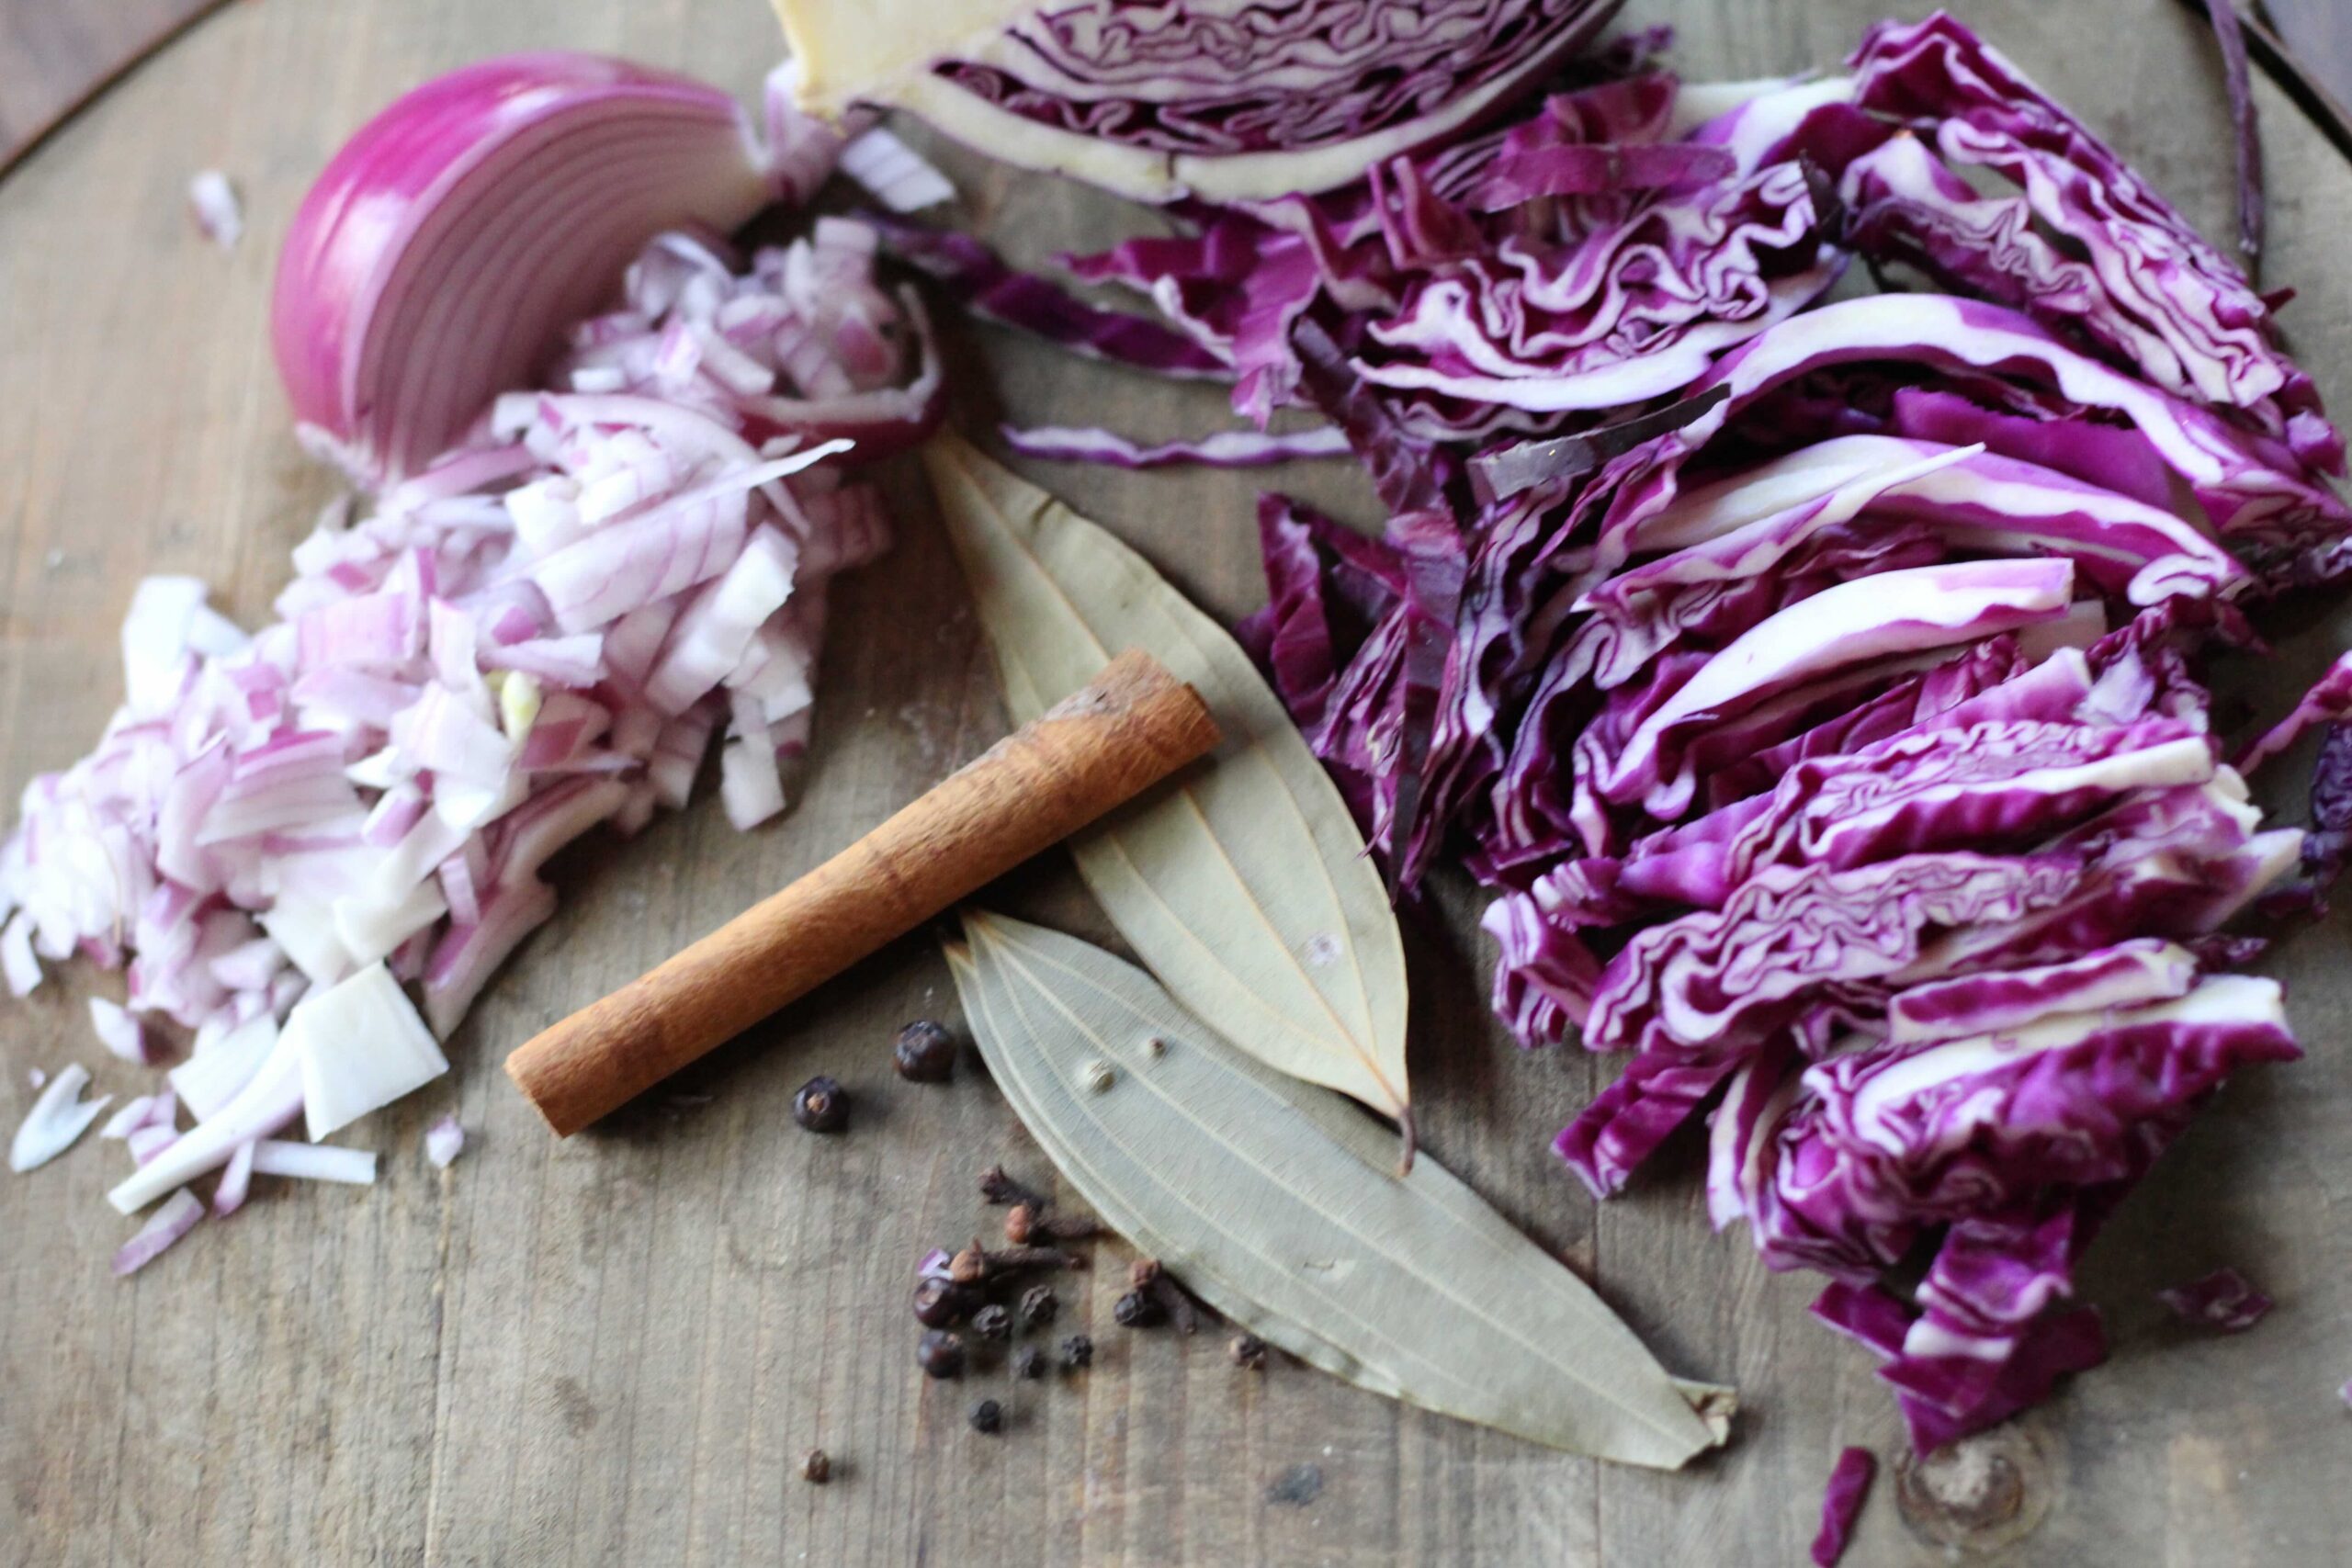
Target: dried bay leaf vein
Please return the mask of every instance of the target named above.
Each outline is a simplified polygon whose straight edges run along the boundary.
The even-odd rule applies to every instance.
[[[1199,1283],[1211,1302],[1308,1360],[1372,1389],[1561,1447],[1646,1464],[1675,1465],[1722,1438],[1691,1407],[1728,1392],[1672,1379],[1584,1284],[1434,1165],[1393,1190],[1374,1167],[1384,1140],[1374,1124],[1225,1048],[1137,970],[1080,942],[992,916],[968,921],[978,953],[951,954],[992,1066],[1039,1140],[1113,1222],[1180,1268],[1193,1251],[1168,1225],[1223,1242],[1217,1257],[1198,1259]],[[1152,1089],[1148,1099],[1097,1108],[1079,1096],[1080,1057],[1091,1051]],[[1225,1170],[1246,1189],[1225,1206],[1228,1213],[1269,1216],[1244,1235],[1179,1183],[1189,1165],[1208,1192]],[[1147,1167],[1119,1119],[1169,1116],[1169,1140],[1151,1142],[1159,1161]],[[1150,1052],[1142,1042],[1154,1034],[1178,1041],[1187,1062]],[[1499,1354],[1502,1364],[1482,1382],[1475,1357]],[[1238,1121],[1230,1137],[1211,1119],[1222,1105]],[[1587,1372],[1562,1357],[1577,1344],[1589,1349]],[[1386,1202],[1395,1235],[1368,1232]],[[1303,1137],[1281,1123],[1295,1117],[1322,1137]],[[1344,1197],[1361,1179],[1363,1201]],[[1396,1315],[1372,1316],[1387,1301]]]
[[[1136,876],[1139,890],[1151,897],[1204,959],[1225,973],[1252,1002],[1287,1029],[1296,1026],[1265,999],[1242,984],[1242,977],[1185,923],[1136,862],[1114,829],[1088,836],[1115,852]],[[991,497],[975,486],[980,504],[996,513],[1008,541],[1035,569],[1043,583],[1065,609],[1099,662],[1107,663],[1113,655],[1083,611]],[[1216,833],[1192,784],[1181,781],[1170,792],[1182,798],[1271,940],[1288,955],[1292,952]],[[1264,756],[1260,728],[1251,725],[1247,752],[1256,753],[1275,775],[1276,795],[1312,842],[1316,829],[1296,795],[1282,783],[1279,767]],[[1008,660],[1017,662],[1026,684],[1028,712],[1015,715],[1022,721],[1043,711],[1048,701],[1016,645],[1007,639],[1001,651]],[[1181,621],[1170,615],[1168,630],[1194,649],[1201,669],[1218,674],[1215,651]],[[1293,966],[1336,1028],[1346,1037],[1354,1032],[1301,964]],[[1317,855],[1313,859],[1334,913],[1346,924],[1346,902],[1327,862]],[[1369,984],[1359,961],[1349,964],[1364,1013],[1355,1026],[1369,1032],[1373,1025]],[[1405,1099],[1367,1056],[1364,1066],[1400,1106]]]
[[[957,551],[971,580],[1016,719],[1040,712],[1059,686],[1080,684],[1112,654],[1097,624],[1148,620],[1144,643],[1199,685],[1237,744],[1218,759],[1219,775],[1184,780],[1156,800],[1124,813],[1071,845],[1083,874],[1132,946],[1190,1004],[1270,1066],[1346,1091],[1388,1115],[1408,1116],[1403,1057],[1406,982],[1394,917],[1342,801],[1241,649],[1122,542],[948,436],[925,451]],[[1287,932],[1218,829],[1219,815],[1261,840],[1272,831],[1270,873],[1295,879],[1279,886],[1289,918],[1316,930]],[[1229,956],[1201,924],[1242,917],[1235,904],[1246,905],[1256,940]],[[1325,936],[1340,947],[1328,984],[1304,963],[1303,952]],[[1174,874],[1201,880],[1190,919],[1165,882]],[[1069,581],[1093,583],[1100,592],[1081,598]],[[1048,623],[1073,647],[1057,650]],[[1351,901],[1342,876],[1363,883]]]
[[[1414,1265],[1339,1215],[1319,1208],[1316,1210],[1366,1253],[1421,1280],[1475,1320],[1521,1347],[1570,1379],[1639,1418],[1639,1412],[1503,1320],[1493,1315],[1476,1299],[1453,1289],[1442,1277]],[[1374,1320],[1351,1310],[1343,1297],[1332,1303],[1351,1322],[1435,1374],[1475,1393],[1479,1386],[1390,1334]],[[1270,1268],[1289,1272],[1294,1267],[1224,1226],[1217,1217],[1171,1184],[1160,1180],[1155,1184],[1182,1208],[1225,1235]],[[1211,1138],[1224,1144],[1218,1134],[1181,1100],[1159,1089],[1147,1076],[1136,1075],[1139,1085],[1150,1089],[1158,1100]],[[1109,1043],[1040,983],[1033,988],[1072,1025],[1108,1051]],[[1278,1176],[1246,1151],[1227,1145],[1233,1157],[1272,1183]],[[1008,966],[1035,976],[1017,951],[1007,951]],[[1010,1003],[1026,1022],[1029,1012],[1019,993],[1011,993]],[[1295,1267],[1329,1269],[1332,1263],[1302,1262]],[[1268,1093],[1277,1110],[1292,1109],[1287,1102]],[[1070,979],[1084,984],[1083,977],[1065,968]],[[1073,1149],[1074,1156],[1084,1162],[1084,1153]]]

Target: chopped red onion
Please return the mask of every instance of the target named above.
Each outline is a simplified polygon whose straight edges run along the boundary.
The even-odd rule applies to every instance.
[[[427,1159],[437,1168],[447,1168],[461,1152],[466,1140],[465,1133],[454,1114],[445,1114],[429,1126],[424,1136],[424,1148]]]
[[[311,1143],[262,1139],[251,1145],[254,1173],[352,1185],[372,1185],[376,1179],[377,1155],[372,1151]]]
[[[255,1142],[239,1144],[232,1155],[215,1189],[211,1208],[216,1217],[225,1218],[242,1207],[248,1197],[254,1159]]]
[[[19,910],[0,928],[0,976],[4,976],[10,994],[20,998],[36,989],[43,976],[32,945],[32,923],[28,913]]]
[[[110,1095],[85,1101],[78,1097],[90,1081],[88,1071],[77,1064],[68,1064],[45,1086],[11,1141],[9,1161],[10,1170],[20,1173],[40,1167],[71,1146],[112,1100]]]
[[[122,1140],[143,1129],[160,1127],[169,1132],[175,1127],[178,1100],[173,1090],[166,1089],[153,1095],[135,1098],[118,1110],[99,1130],[101,1139]]]
[[[311,1138],[317,1140],[446,1073],[449,1064],[389,969],[379,961],[322,992],[313,993],[294,1010],[281,1036],[281,1049],[289,1045],[299,1054],[306,1122]]]
[[[204,1204],[183,1187],[153,1213],[132,1238],[119,1249],[113,1259],[113,1272],[119,1277],[137,1271],[185,1236],[204,1215]]]
[[[2233,1334],[2248,1330],[2271,1310],[2274,1302],[2233,1268],[2224,1268],[2185,1284],[2158,1291],[2156,1298],[2185,1322]]]
[[[302,1087],[300,1054],[282,1034],[269,1058],[234,1098],[108,1192],[108,1200],[121,1213],[133,1213],[190,1179],[220,1167],[232,1156],[238,1145],[274,1134],[302,1112]]]
[[[143,1167],[164,1153],[180,1135],[172,1126],[148,1123],[131,1130],[126,1136],[126,1145],[135,1163]]]
[[[233,185],[222,172],[208,168],[197,174],[190,181],[188,196],[192,214],[200,231],[222,250],[232,248],[242,236],[244,227],[243,207]]]
[[[956,199],[954,184],[896,135],[878,127],[856,136],[841,149],[837,168],[893,213],[907,213]]]
[[[140,1021],[118,1004],[105,998],[93,997],[89,999],[88,1008],[95,1032],[102,1044],[113,1055],[123,1061],[141,1066],[153,1065],[157,1059],[146,1031]]]
[[[1298,459],[1349,456],[1351,451],[1343,431],[1334,424],[1285,434],[1253,431],[1223,431],[1200,438],[1144,446],[1114,433],[1098,428],[1023,427],[1003,425],[1000,432],[1014,452],[1046,460],[1100,463],[1135,470],[1184,465],[1221,468],[1258,467]]]
[[[834,427],[900,441],[934,415],[940,378],[926,327],[872,281],[872,232],[831,222],[805,240],[739,261],[687,236],[663,236],[631,267],[620,310],[579,324],[548,385],[573,387],[580,369],[609,370],[604,394],[523,393],[503,400],[460,445],[381,495],[357,522],[337,506],[299,548],[276,623],[249,638],[211,610],[193,579],[150,579],[135,595],[123,642],[129,699],[89,757],[27,790],[22,822],[0,852],[0,970],[19,993],[39,985],[42,955],[131,964],[130,1007],[94,1006],[93,1021],[118,1051],[161,1038],[134,1010],[193,1029],[198,1048],[171,1078],[197,1127],[139,1140],[150,1161],[110,1196],[128,1213],[164,1196],[308,1111],[329,1121],[363,1112],[442,1068],[424,1025],[395,1016],[396,976],[420,978],[432,1030],[447,1035],[501,962],[555,907],[538,869],[561,848],[605,821],[631,831],[662,805],[681,806],[722,718],[731,713],[727,804],[746,824],[782,808],[781,763],[802,747],[828,579],[883,550],[889,536],[877,491],[840,477]],[[340,1052],[315,1032],[279,1026],[353,985],[373,994],[365,1022],[328,1033],[401,1046]],[[681,333],[697,345],[690,370],[662,359]]]

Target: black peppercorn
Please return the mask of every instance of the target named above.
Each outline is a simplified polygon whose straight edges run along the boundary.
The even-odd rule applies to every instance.
[[[1080,1333],[1062,1340],[1062,1364],[1066,1370],[1074,1371],[1083,1370],[1091,1366],[1094,1348],[1091,1337]]]
[[[826,1484],[831,1479],[831,1466],[829,1455],[821,1449],[811,1449],[804,1457],[800,1466],[800,1472],[804,1479],[814,1484]]]
[[[1136,1328],[1153,1326],[1162,1320],[1164,1314],[1160,1304],[1153,1295],[1145,1290],[1136,1290],[1122,1295],[1114,1304],[1114,1314],[1115,1321],[1124,1327]]]
[[[1032,1329],[1045,1328],[1056,1319],[1058,1307],[1057,1294],[1050,1286],[1037,1285],[1023,1292],[1019,1303],[1020,1318],[1023,1325]]]
[[[1262,1339],[1254,1334],[1243,1333],[1233,1337],[1228,1345],[1228,1355],[1234,1365],[1247,1371],[1261,1371],[1266,1363],[1268,1347]]]
[[[948,1379],[959,1376],[964,1369],[966,1359],[965,1346],[961,1337],[950,1330],[932,1329],[922,1334],[918,1345],[918,1360],[924,1372],[934,1378]]]
[[[849,1098],[834,1079],[820,1075],[811,1079],[797,1091],[792,1103],[795,1121],[807,1131],[828,1134],[840,1131],[847,1125],[849,1114]]]
[[[919,1021],[907,1025],[898,1033],[893,1049],[895,1067],[900,1077],[911,1082],[931,1083],[945,1082],[951,1078],[957,1053],[957,1041],[944,1027],[932,1021]]]
[[[941,1328],[951,1326],[964,1318],[972,1309],[974,1299],[971,1292],[949,1280],[928,1276],[918,1280],[913,1295],[912,1306],[915,1317],[927,1327]]]
[[[972,1429],[982,1434],[995,1434],[1001,1431],[1003,1422],[1003,1415],[1001,1404],[993,1399],[984,1399],[972,1405],[968,1418]]]
[[[1046,1356],[1035,1345],[1023,1348],[1015,1356],[1012,1365],[1016,1376],[1028,1380],[1042,1378],[1046,1371]]]
[[[1012,1314],[1003,1305],[990,1304],[980,1308],[971,1315],[971,1328],[982,1339],[1000,1341],[1010,1339],[1012,1332]]]

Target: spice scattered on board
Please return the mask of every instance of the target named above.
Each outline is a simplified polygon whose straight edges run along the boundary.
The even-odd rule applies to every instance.
[[[1671,1378],[1584,1285],[1432,1161],[1395,1174],[1381,1130],[1321,1090],[1273,1071],[1224,1043],[1142,972],[1082,942],[998,915],[971,911],[948,958],[989,1072],[1063,1176],[1108,1224],[1241,1329],[1363,1387],[1566,1450],[1669,1469],[1725,1439],[1730,1391]],[[1114,1059],[1121,1080],[1108,1094],[1083,1093],[1077,1069],[1098,1054]]]

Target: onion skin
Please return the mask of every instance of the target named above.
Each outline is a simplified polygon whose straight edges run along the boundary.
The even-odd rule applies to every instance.
[[[300,206],[280,254],[272,303],[273,350],[297,420],[322,434],[362,481],[381,482],[417,470],[451,443],[497,391],[526,383],[560,331],[616,289],[622,267],[654,232],[684,225],[730,231],[775,194],[746,117],[731,96],[684,77],[586,53],[551,51],[508,55],[453,71],[404,95],[361,129],[336,154]],[[476,241],[530,209],[532,190],[576,175],[581,133],[634,121],[673,171],[638,185],[634,200],[609,205],[592,196],[575,204],[579,221],[535,222],[503,234],[494,276],[462,276],[439,287],[407,288],[453,242]],[[435,386],[430,358],[452,359],[456,380]]]

